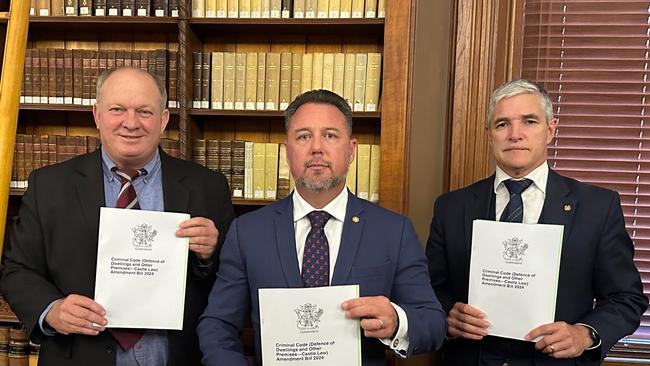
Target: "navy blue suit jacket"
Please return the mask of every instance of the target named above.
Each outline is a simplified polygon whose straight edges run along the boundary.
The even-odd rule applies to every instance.
[[[255,331],[256,364],[261,364],[258,288],[303,288],[296,253],[292,198],[290,197],[236,219],[231,226],[222,250],[219,274],[209,298],[209,303],[199,322],[198,331],[204,365],[248,365],[238,336],[249,314]],[[429,283],[424,254],[411,223],[404,217],[349,194],[348,203],[339,252],[332,279],[331,285],[360,284],[360,296],[385,296],[402,308],[408,316],[409,354],[437,349],[442,343],[446,330],[445,315]],[[366,338],[362,336],[363,365],[385,365],[385,347],[379,340]],[[352,217],[359,217],[358,222],[353,222]]]
[[[554,365],[563,364],[596,365],[619,339],[635,331],[648,304],[648,299],[643,293],[639,274],[633,262],[633,245],[626,231],[618,194],[613,191],[585,184],[558,174],[550,169],[545,199],[539,223],[564,225],[564,230],[556,308],[555,320],[570,323],[584,323],[593,326],[603,339],[600,349],[585,352],[579,359],[565,360],[552,359],[541,352],[531,351],[537,365]],[[494,219],[494,175],[465,188],[442,195],[436,201],[426,250],[431,281],[444,309],[448,312],[455,302],[467,303],[472,230],[473,219]],[[444,365],[477,365],[480,351],[484,341],[473,341],[459,338],[447,341],[443,349]],[[532,348],[533,343],[524,343]]]

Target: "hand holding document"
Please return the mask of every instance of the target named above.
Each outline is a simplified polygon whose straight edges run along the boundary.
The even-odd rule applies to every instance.
[[[189,218],[188,214],[107,208],[101,208],[99,232],[95,292],[95,300],[107,310],[108,328],[182,329],[183,319],[189,238],[177,238],[175,233],[181,222]]]
[[[485,313],[490,324],[487,334],[523,340],[526,334],[535,327],[554,321],[563,232],[563,225],[526,224],[480,220],[474,220],[473,229],[468,302]]]
[[[345,317],[345,312],[340,305],[345,301],[359,296],[359,289],[357,285],[305,288],[271,289],[259,289],[259,300],[261,331],[262,361],[265,366],[278,365],[340,365],[344,366],[361,365],[360,325],[358,319],[349,319]]]

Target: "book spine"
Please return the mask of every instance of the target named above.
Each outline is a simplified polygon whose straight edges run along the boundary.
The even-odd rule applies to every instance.
[[[232,141],[232,175],[231,183],[232,196],[236,198],[243,198],[244,186],[245,162],[245,141]]]
[[[201,88],[202,66],[202,60],[203,52],[193,52],[193,89],[192,108],[201,108]]]
[[[178,51],[169,51],[169,62],[168,66],[169,68],[168,101],[168,106],[171,108],[175,108],[179,107],[178,102]]]
[[[334,53],[325,53],[323,56],[323,78],[322,89],[333,91],[334,69]]]
[[[282,52],[280,58],[280,83],[279,102],[279,106],[280,110],[285,110],[288,106],[291,101],[291,83],[292,61],[292,53]]]
[[[106,0],[94,0],[93,3],[93,15],[98,16],[106,16],[107,14],[107,7]]]
[[[369,53],[368,58],[366,80],[365,103],[365,111],[373,112],[378,110],[379,99],[380,91],[381,69],[382,57],[381,53]]]
[[[280,53],[267,53],[267,60],[266,70],[265,107],[266,110],[278,110],[279,94],[280,68]]]
[[[264,198],[268,200],[275,200],[277,197],[277,185],[278,169],[279,147],[277,143],[265,143],[265,160],[266,158],[265,167],[265,194]]]
[[[265,183],[266,171],[265,167],[266,161],[266,150],[265,143],[257,143],[257,142],[253,144],[253,199],[264,199],[265,195]]]
[[[265,110],[265,97],[266,75],[266,53],[258,53],[257,81],[256,100],[257,98],[256,107],[257,110]]]
[[[258,79],[257,81],[258,54],[255,52],[251,52],[246,54],[246,72],[245,95],[245,110],[255,110],[256,106],[257,94],[256,96]]]
[[[228,186],[232,188],[232,141],[228,140],[219,140],[218,144],[219,148],[219,170],[226,178],[228,182]]]
[[[73,54],[72,50],[68,49],[64,49],[63,52],[63,80],[64,87],[63,96],[63,104],[73,104]]]
[[[65,0],[65,6],[64,11],[66,16],[77,16],[79,15],[78,10],[78,4],[77,0]]]
[[[379,200],[379,191],[380,169],[380,146],[376,144],[372,144],[370,148],[370,157],[369,192],[369,201],[377,203]]]
[[[313,53],[304,53],[302,59],[302,73],[301,82],[302,84],[301,89],[301,93],[304,93],[313,89],[312,87],[313,59]]]
[[[246,86],[246,68],[247,66],[246,53],[235,53],[235,89],[234,106],[235,110],[245,110]]]
[[[302,79],[302,62],[303,62],[302,58],[303,54],[301,53],[293,53],[292,58],[291,83],[291,95],[290,100],[292,101],[296,99],[301,93]]]
[[[82,16],[90,16],[92,15],[93,5],[93,1],[91,0],[80,0],[79,5],[79,15]]]
[[[356,65],[355,68],[355,76],[354,81],[355,85],[354,90],[354,111],[364,111],[365,96],[366,76],[366,72],[368,56],[369,55],[360,53],[355,56]]]
[[[235,76],[236,58],[235,53],[229,52],[224,52],[224,66],[223,77],[224,81],[223,102],[223,108],[227,110],[234,110],[235,94]]]
[[[72,66],[73,80],[72,84],[73,92],[73,104],[78,105],[82,105],[83,91],[83,55],[82,50],[78,49],[74,49],[72,52]]]

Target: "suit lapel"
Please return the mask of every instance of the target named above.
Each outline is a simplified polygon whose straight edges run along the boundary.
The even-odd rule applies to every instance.
[[[546,195],[541,215],[538,223],[564,225],[563,240],[564,245],[567,239],[570,235],[575,211],[578,203],[576,199],[570,195],[570,190],[564,178],[552,170],[549,170],[547,185]]]
[[[164,211],[169,212],[189,212],[190,191],[183,183],[183,181],[186,176],[185,170],[177,166],[177,162],[166,154],[161,150],[159,150],[161,159],[162,181],[164,207]]]
[[[363,210],[360,199],[348,192],[348,201],[341,239],[336,263],[334,267],[334,273],[332,278],[331,285],[341,285],[346,283],[357,253],[360,244],[361,236],[365,224],[362,216]],[[352,220],[355,216],[358,220]]]
[[[289,288],[303,287],[303,285],[298,264],[295,240],[295,235],[293,217],[293,206],[292,195],[278,202],[276,209],[277,216],[274,218],[276,231],[276,243],[283,272]]]
[[[490,209],[493,205],[494,196],[493,185],[495,176],[494,175],[478,183],[472,191],[472,195],[471,199],[465,202],[465,207],[464,211],[465,215],[464,224],[464,230],[467,260],[469,260],[471,253],[471,248],[473,221],[476,219],[494,220],[495,214],[493,209],[491,213]]]
[[[98,232],[99,218],[99,207],[105,206],[104,186],[101,156],[101,150],[97,149],[96,151],[80,158],[75,161],[73,181],[74,189],[81,208],[89,226],[94,232]]]

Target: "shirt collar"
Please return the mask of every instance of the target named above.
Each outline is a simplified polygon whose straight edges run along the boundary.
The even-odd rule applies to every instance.
[[[348,197],[348,190],[344,187],[340,194],[338,195],[322,209],[339,221],[344,222],[346,212]],[[294,190],[292,197],[293,203],[293,211],[294,223],[300,220],[313,210],[318,210],[310,205],[305,199],[301,197],[297,190]]]
[[[115,174],[113,170],[116,166],[116,165],[110,158],[103,147],[104,146],[100,146],[102,157],[102,167],[104,175],[105,175],[111,183],[114,179],[118,179]],[[142,168],[148,173],[142,176],[143,181],[147,183],[150,178],[155,174],[160,167],[160,155],[158,149],[156,149],[155,156]]]
[[[534,185],[545,194],[546,190],[547,183],[549,170],[548,164],[545,162],[536,168],[523,178],[527,178],[532,180]],[[497,193],[498,188],[503,185],[504,180],[513,179],[500,168],[497,165],[495,173],[494,188],[494,192]]]

